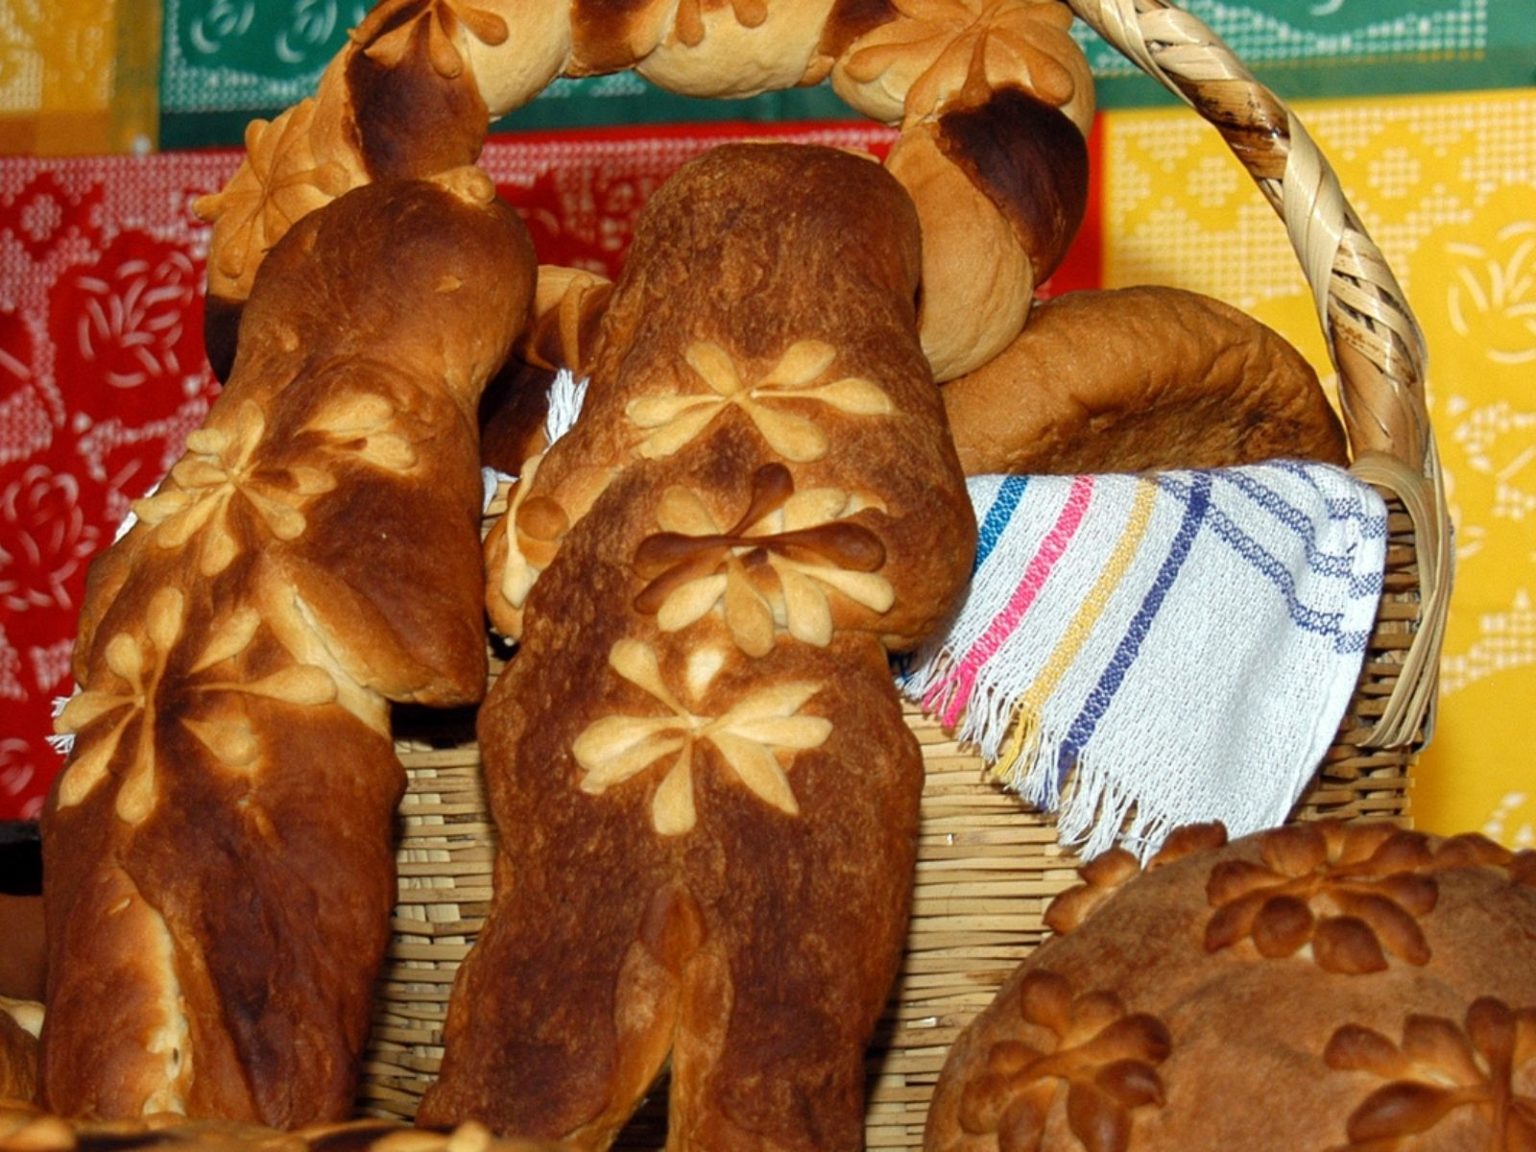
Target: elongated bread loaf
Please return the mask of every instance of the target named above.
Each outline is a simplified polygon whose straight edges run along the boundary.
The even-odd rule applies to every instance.
[[[481,1126],[469,1125],[443,1132],[421,1130],[393,1121],[363,1119],[307,1125],[299,1129],[284,1130],[233,1121],[193,1120],[163,1115],[132,1122],[67,1119],[45,1113],[20,1101],[0,1099],[0,1146],[11,1152],[118,1152],[124,1148],[153,1152],[560,1152],[559,1146],[526,1141],[496,1139]]]
[[[520,647],[483,706],[478,729],[499,843],[494,899],[485,928],[460,971],[450,1003],[442,1074],[418,1114],[429,1125],[479,1120],[498,1130],[604,1148],[670,1060],[670,1148],[855,1148],[863,1141],[864,1053],[900,960],[910,896],[922,768],[920,751],[902,719],[887,652],[917,643],[944,619],[969,578],[976,526],[914,322],[920,233],[908,194],[875,162],[840,151],[788,144],[723,147],[686,166],[652,198],[597,338],[591,398],[579,422],[520,478],[504,528],[491,539],[495,614]]]
[[[528,315],[534,264],[527,232],[482,172],[462,168],[435,182],[383,182],[359,189],[306,216],[267,256],[243,315],[238,358],[228,385],[157,494],[137,504],[138,524],[93,564],[74,662],[80,691],[59,720],[75,742],[43,817],[48,936],[47,1013],[42,1039],[42,1102],[57,1113],[121,1119],[168,1111],[288,1127],[348,1115],[395,891],[391,835],[404,774],[391,746],[389,701],[466,705],[483,695],[487,665],[481,605],[477,399]]]

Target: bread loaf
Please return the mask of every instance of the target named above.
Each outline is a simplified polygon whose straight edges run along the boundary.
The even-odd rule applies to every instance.
[[[30,1102],[35,1098],[37,1085],[38,1039],[43,1011],[40,1003],[0,997],[0,1101],[11,1100]]]
[[[1028,324],[1006,350],[986,365],[946,385],[942,393],[957,449],[967,473],[1072,474],[1231,466],[1279,458],[1302,458],[1347,465],[1347,439],[1312,366],[1281,335],[1234,307],[1195,292],[1158,285],[1068,293],[1036,305]]]
[[[80,691],[59,718],[74,747],[42,817],[48,938],[47,1013],[42,1040],[42,1103],[59,1114],[124,1119],[164,1111],[289,1127],[348,1115],[395,892],[391,834],[404,776],[389,735],[390,701],[462,706],[482,696],[488,667],[482,620],[476,403],[528,314],[534,265],[526,230],[480,171],[461,168],[436,181],[379,181],[305,216],[267,256],[242,318],[238,357],[227,386],[157,494],[137,504],[138,523],[92,565],[73,668]]]
[[[305,1126],[296,1130],[282,1130],[230,1121],[190,1120],[164,1115],[140,1121],[99,1121],[67,1120],[15,1101],[0,1100],[0,1149],[13,1152],[117,1152],[125,1148],[177,1152],[557,1152],[558,1147],[528,1141],[496,1139],[481,1126],[468,1125],[446,1132],[427,1131],[384,1120],[358,1120]]]
[[[594,273],[552,266],[540,266],[532,314],[506,368],[486,389],[481,410],[483,463],[487,466],[514,476],[522,473],[526,462],[548,447],[547,425],[550,391],[559,369],[567,370],[584,386],[589,386],[590,358],[598,327],[612,292],[612,282]]]
[[[664,88],[700,97],[737,97],[828,80],[852,109],[900,129],[889,167],[914,198],[925,233],[920,331],[925,352],[939,380],[968,372],[998,352],[1022,327],[1035,286],[1046,278],[1076,231],[1086,202],[1087,136],[1094,117],[1094,90],[1087,60],[1070,34],[1072,11],[1059,0],[912,0],[899,5],[817,0],[682,5],[653,0],[617,5],[596,0],[478,0],[471,6],[423,0],[381,0],[326,69],[313,95],[269,122],[253,121],[246,138],[247,159],[223,190],[198,202],[197,211],[214,223],[209,256],[209,346],[223,350],[264,251],[302,214],[369,180],[422,176],[474,161],[490,120],[520,108],[558,76],[586,76],[632,69]]]
[[[1536,1139],[1536,853],[1512,853],[1477,835],[1441,838],[1382,825],[1325,823],[1287,826],[1226,844],[1219,826],[1184,829],[1142,873],[1123,850],[1094,859],[1082,872],[1086,883],[1057,897],[1046,917],[1059,934],[1035,950],[952,1048],[937,1086],[924,1138],[928,1152],[980,1152],[1021,1146],[1051,1152],[1088,1148],[1142,1152],[1331,1149],[1440,1152],[1526,1148]]]
[[[0,892],[0,937],[7,945],[0,952],[0,997],[28,1000],[40,1000],[42,996],[45,966],[45,937],[42,898],[36,895],[11,895]]]
[[[976,528],[914,323],[920,234],[910,199],[881,166],[845,152],[790,144],[723,147],[686,166],[649,201],[593,353],[593,390],[579,422],[521,477],[493,550],[495,616],[520,645],[481,709],[479,736],[499,843],[494,896],[485,927],[460,970],[449,1006],[442,1073],[418,1114],[428,1125],[478,1120],[498,1130],[604,1148],[670,1061],[669,1147],[855,1148],[863,1140],[863,1055],[901,956],[914,860],[922,756],[902,717],[886,653],[915,643],[942,621],[968,579]]]

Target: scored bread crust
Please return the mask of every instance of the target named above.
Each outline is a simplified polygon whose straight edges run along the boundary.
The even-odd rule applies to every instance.
[[[466,168],[432,182],[377,182],[303,218],[267,257],[243,316],[240,349],[228,384],[157,493],[135,505],[137,523],[92,565],[74,659],[78,693],[59,718],[74,747],[43,812],[48,1009],[42,1034],[41,1101],[59,1114],[128,1119],[163,1111],[290,1126],[349,1114],[396,890],[392,848],[396,805],[405,781],[389,732],[390,701],[462,706],[483,695],[487,667],[482,614],[476,402],[529,311],[534,263],[526,229],[483,174]]]
[[[984,366],[944,385],[943,398],[957,450],[968,475],[992,473],[1097,473],[1228,466],[1290,456],[1347,466],[1349,456],[1344,429],[1309,362],[1278,333],[1238,309],[1203,294],[1170,287],[1140,286],[1068,293],[1036,305],[1028,325],[1005,351]]]
[[[1047,916],[1059,934],[1037,947],[954,1044],[939,1078],[924,1135],[926,1152],[990,1152],[1020,1145],[1058,1152],[1089,1146],[1136,1152],[1401,1148],[1436,1152],[1521,1147],[1532,1138],[1531,1109],[1536,1102],[1536,852],[1513,853],[1476,834],[1442,838],[1375,823],[1296,823],[1225,844],[1219,826],[1184,829],[1142,873],[1123,849],[1089,863],[1084,884],[1057,897]]]
[[[968,579],[976,526],[915,329],[918,221],[901,185],[869,159],[820,146],[728,145],[686,165],[649,200],[592,354],[592,394],[579,422],[520,478],[490,550],[495,614],[519,647],[482,707],[478,731],[498,840],[495,893],[484,929],[460,969],[448,1011],[442,1072],[417,1115],[427,1125],[478,1119],[497,1129],[605,1148],[670,1058],[669,1147],[857,1147],[863,1132],[864,1053],[900,959],[910,897],[922,764],[888,669],[888,649],[913,645],[945,619]],[[525,577],[508,598],[505,572]]]

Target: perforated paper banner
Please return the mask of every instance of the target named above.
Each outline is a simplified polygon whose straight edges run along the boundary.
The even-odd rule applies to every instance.
[[[1504,87],[1536,82],[1536,0],[1188,0],[1182,6],[1204,20],[1269,84],[1286,97]],[[270,116],[310,94],[321,71],[371,5],[370,0],[165,0],[161,134],[165,147],[238,144],[251,116]],[[853,115],[826,85],[734,101],[691,99],[663,93],[632,73],[598,78],[557,81],[533,103],[496,125],[503,132],[563,127],[738,120],[762,121],[843,118]],[[1173,98],[1080,23],[1076,28],[1100,82],[1100,99],[1105,107],[1166,103]]]
[[[159,0],[0,0],[0,154],[63,155],[146,150],[153,146],[158,114],[157,93],[160,26]]]
[[[1536,0],[1180,0],[1179,6],[1207,24],[1260,79],[1288,100],[1319,97],[1503,88],[1536,83]],[[1116,50],[1078,24],[1080,35],[1098,80],[1101,99],[1107,108],[1169,102],[1159,87]]]

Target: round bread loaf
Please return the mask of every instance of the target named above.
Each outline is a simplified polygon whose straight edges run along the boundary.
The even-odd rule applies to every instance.
[[[1341,1150],[1423,1152],[1536,1148],[1536,853],[1512,853],[1477,835],[1442,839],[1380,825],[1297,824],[1228,843],[1218,825],[1182,829],[1143,872],[1123,849],[1099,857],[1083,870],[1084,884],[1057,897],[1046,918],[1060,934],[1032,953],[952,1049],[936,1089],[924,1143],[929,1152],[1115,1151],[1154,1152]]]
[[[1279,334],[1238,309],[1201,294],[1171,287],[1140,286],[1069,293],[1036,305],[1025,328],[1003,352],[977,370],[946,383],[942,394],[958,452],[967,474],[1133,472],[1170,468],[1221,467],[1289,457],[1348,464],[1348,446],[1342,427],[1310,363]]]

